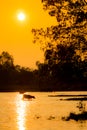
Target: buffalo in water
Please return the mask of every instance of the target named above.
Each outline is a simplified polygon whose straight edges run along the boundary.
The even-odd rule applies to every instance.
[[[34,96],[27,94],[23,94],[23,99],[22,97],[23,101],[25,99],[29,99],[27,100],[31,99],[35,99],[35,96]]]

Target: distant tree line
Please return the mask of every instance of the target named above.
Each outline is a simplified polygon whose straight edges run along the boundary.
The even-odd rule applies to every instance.
[[[54,65],[45,63],[36,62],[37,68],[38,69],[32,70],[30,68],[22,67],[19,65],[14,65],[14,60],[12,56],[7,52],[2,52],[0,56],[0,91],[21,91],[19,92],[26,91],[53,91],[76,90],[87,90],[86,86],[87,84],[87,68],[86,70],[87,65],[87,61],[72,62],[66,63],[68,62],[61,62],[57,64]]]
[[[35,70],[31,70],[31,69],[24,67],[19,66],[21,65],[14,65],[14,60],[12,56],[13,55],[11,55],[7,52],[2,52],[0,55],[0,91],[22,91],[26,90],[26,91],[30,89],[30,90],[32,89],[33,91],[33,86],[37,87],[37,83],[38,84],[35,77],[36,77]]]

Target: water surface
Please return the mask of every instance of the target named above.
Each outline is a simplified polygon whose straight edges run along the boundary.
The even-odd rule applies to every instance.
[[[68,121],[62,120],[62,117],[67,117],[70,113],[71,112],[79,113],[80,111],[79,107],[78,107],[81,102],[85,105],[85,111],[87,108],[87,101],[73,100],[67,101],[69,100],[61,100],[59,99],[64,99],[68,98],[65,96],[53,96],[55,95],[69,95],[70,97],[70,98],[74,95],[87,95],[87,92],[30,92],[29,94],[33,95],[37,98],[27,101],[22,100],[22,97],[23,95],[16,92],[11,92],[9,93],[0,93],[0,130],[69,130],[67,129],[76,130],[86,130],[87,128],[87,121],[78,121],[72,120]],[[49,95],[54,95],[52,96],[54,97],[50,97]]]

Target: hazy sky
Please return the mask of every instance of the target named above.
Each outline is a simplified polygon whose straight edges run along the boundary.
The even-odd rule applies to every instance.
[[[55,18],[49,16],[48,13],[43,10],[43,6],[41,2],[41,0],[4,0],[0,1],[0,54],[2,51],[6,51],[8,52],[12,55],[14,59],[14,63],[23,66],[33,68],[35,67],[35,62],[39,60],[40,61],[44,60],[43,59],[43,53],[40,49],[40,46],[32,43],[33,37],[32,32],[31,34],[31,29],[34,28],[46,27],[54,24],[56,20]],[[17,18],[17,16],[19,12],[24,12],[26,16],[26,19],[23,21],[19,21]]]

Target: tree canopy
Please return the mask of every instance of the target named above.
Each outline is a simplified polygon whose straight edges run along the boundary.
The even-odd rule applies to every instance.
[[[87,32],[87,4],[85,0],[42,0],[43,6],[44,9],[47,10],[50,16],[54,16],[55,17],[57,21],[57,25],[55,26],[47,27],[47,28],[45,31],[43,28],[39,29],[33,29],[34,36],[36,36],[34,40],[37,41],[38,37],[41,43],[44,44],[44,49],[51,48],[55,49],[55,45],[56,46],[60,44],[67,45],[65,46],[73,45],[75,50],[78,53],[76,54],[81,56],[79,57],[86,58],[87,42],[87,36],[86,38]]]
[[[44,64],[45,62],[48,66],[49,70],[49,74],[50,74],[58,79],[62,77],[63,81],[64,79],[68,79],[68,81],[71,79],[81,79],[85,77],[87,77],[87,1],[85,0],[42,0],[43,5],[43,9],[48,11],[49,15],[56,18],[57,24],[46,28],[46,29],[40,28],[42,29],[32,29],[32,31],[34,35],[34,42],[36,42],[39,40],[40,43],[44,52],[45,59]]]

